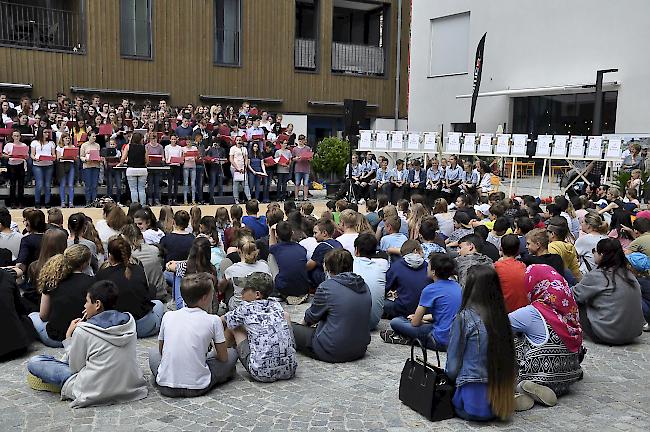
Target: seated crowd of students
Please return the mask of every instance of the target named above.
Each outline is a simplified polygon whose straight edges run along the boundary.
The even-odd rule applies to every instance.
[[[232,179],[233,195],[237,203],[242,192],[248,200],[254,197],[269,203],[271,182],[275,182],[278,201],[290,197],[287,187],[289,180],[295,184],[294,196],[297,200],[301,191],[307,200],[312,154],[304,134],[295,135],[293,124],[284,124],[282,113],[271,114],[244,101],[239,108],[223,105],[170,107],[164,99],[155,107],[149,100],[138,106],[126,98],[119,104],[112,104],[95,95],[88,100],[76,95],[73,102],[63,94],[59,94],[56,101],[48,102],[41,98],[36,103],[26,96],[15,105],[0,93],[0,143],[2,143],[0,165],[7,168],[6,179],[10,185],[8,206],[24,208],[25,184],[34,184],[35,207],[52,205],[52,187],[57,183],[61,207],[74,207],[75,185],[84,185],[83,203],[87,206],[93,205],[98,196],[98,185],[106,184],[106,196],[117,202],[127,202],[130,195],[130,203],[161,205],[163,200],[161,187],[167,182],[167,201],[171,206],[178,202],[193,203],[215,202],[215,198],[223,195],[224,181]],[[208,200],[204,199],[206,183],[208,187]]]
[[[270,203],[262,216],[257,199],[203,217],[199,206],[189,212],[163,207],[158,219],[149,208],[134,204],[127,214],[113,203],[104,207],[104,219],[95,223],[82,214],[71,214],[65,229],[56,209],[50,209],[48,225],[41,209],[25,210],[25,235],[19,234],[6,209],[0,209],[0,248],[12,255],[0,277],[3,325],[12,334],[12,343],[4,346],[3,359],[25,353],[31,337],[66,351],[63,360],[39,354],[28,361],[28,382],[32,388],[59,392],[76,407],[141,399],[148,394],[143,372],[136,366],[135,339],[158,334],[159,346],[149,351],[149,364],[157,389],[167,397],[199,396],[233,378],[238,359],[254,381],[268,382],[294,378],[300,360],[296,352],[331,364],[364,358],[373,333],[383,318],[391,321],[378,335],[386,343],[409,344],[416,339],[429,348],[447,352],[446,372],[456,385],[453,403],[458,416],[471,420],[503,419],[539,404],[552,407],[583,375],[584,337],[598,344],[623,345],[633,343],[642,333],[650,314],[650,211],[626,215],[583,196],[572,200],[559,196],[543,212],[537,199],[527,196],[508,199],[494,191],[485,204],[472,205],[472,197],[459,195],[452,211],[444,198],[436,198],[432,209],[420,193],[392,205],[384,193],[366,201],[364,215],[357,204],[343,200],[331,201],[317,220],[312,203]],[[293,323],[280,303],[300,304],[314,296],[302,319]],[[109,386],[117,370],[124,371],[117,386]],[[629,233],[635,239],[627,244],[620,240]],[[164,311],[171,293],[171,311]]]

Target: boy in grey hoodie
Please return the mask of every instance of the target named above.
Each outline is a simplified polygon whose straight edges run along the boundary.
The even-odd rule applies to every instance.
[[[494,262],[488,257],[482,254],[484,242],[482,238],[475,234],[470,234],[463,237],[458,241],[459,245],[459,256],[456,260],[458,271],[458,282],[464,289],[468,271],[473,265],[484,265],[493,266]]]
[[[58,361],[53,356],[39,355],[31,358],[27,364],[28,374],[27,381],[31,388],[61,393],[61,400],[72,400],[70,406],[74,408],[139,400],[146,397],[148,393],[145,379],[137,362],[136,353],[137,338],[135,321],[132,315],[114,310],[118,296],[118,287],[112,281],[101,281],[95,283],[88,289],[83,317],[72,321],[66,333],[66,338],[63,343],[66,353],[62,361]]]

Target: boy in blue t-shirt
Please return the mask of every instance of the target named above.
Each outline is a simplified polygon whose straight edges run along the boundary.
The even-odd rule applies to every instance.
[[[406,318],[402,317],[397,317],[391,320],[390,324],[391,328],[380,333],[383,340],[388,343],[409,344],[411,339],[418,338],[428,349],[446,350],[449,339],[449,335],[452,323],[460,308],[462,300],[462,289],[458,283],[450,279],[456,272],[456,265],[454,259],[445,254],[435,253],[430,256],[428,275],[434,282],[426,286],[421,293],[419,304],[414,314],[410,315]]]
[[[306,249],[298,243],[291,241],[293,233],[291,225],[287,221],[283,221],[271,227],[269,239],[269,253],[274,259],[277,264],[278,269],[278,273],[275,277],[275,287],[283,298],[301,296],[301,302],[306,300],[310,285],[306,267],[307,262]]]
[[[246,211],[247,215],[242,218],[242,224],[251,229],[256,240],[266,236],[269,234],[268,227],[266,221],[266,217],[262,216],[258,217],[259,209],[259,202],[255,199],[251,199],[246,202]]]

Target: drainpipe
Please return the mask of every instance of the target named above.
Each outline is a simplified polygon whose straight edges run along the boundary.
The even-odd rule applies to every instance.
[[[396,43],[397,41],[396,58],[395,92],[394,122],[394,130],[398,130],[399,113],[400,97],[400,89],[401,67],[401,44],[402,22],[402,0],[398,0],[397,22]]]

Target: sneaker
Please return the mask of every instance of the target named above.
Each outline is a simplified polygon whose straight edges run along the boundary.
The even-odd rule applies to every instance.
[[[529,380],[523,380],[517,385],[517,389],[520,393],[524,393],[531,397],[535,401],[543,405],[550,407],[557,405],[557,397],[553,390],[548,387],[541,385]]]
[[[646,323],[643,327],[643,332],[650,332],[650,324]]]
[[[518,412],[530,410],[534,405],[534,401],[531,397],[526,394],[522,393],[516,393],[514,397],[515,405],[515,411]]]
[[[27,382],[30,388],[40,391],[46,391],[54,393],[60,393],[62,389],[54,384],[47,383],[42,380],[38,377],[28,372],[27,378]]]
[[[382,340],[386,343],[394,344],[407,345],[411,344],[411,339],[402,335],[398,334],[398,333],[391,329],[387,329],[380,332],[380,336]]]
[[[286,299],[287,304],[292,305],[299,305],[306,302],[309,298],[309,294],[306,294],[302,296],[287,296]]]

